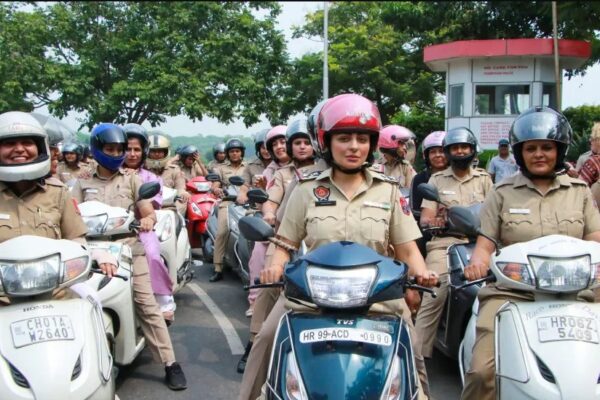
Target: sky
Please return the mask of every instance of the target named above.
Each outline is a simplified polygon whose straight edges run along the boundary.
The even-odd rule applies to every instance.
[[[265,117],[258,123],[246,128],[241,120],[228,124],[223,124],[212,118],[205,118],[201,121],[192,122],[187,116],[179,116],[175,117],[167,117],[166,122],[158,128],[173,136],[187,136],[199,134],[224,136],[229,135],[249,136],[263,129],[271,127]],[[320,51],[323,47],[322,41],[301,38],[292,40],[292,26],[299,26],[303,24],[305,14],[323,8],[323,2],[318,2],[280,2],[282,10],[278,20],[278,27],[284,34],[288,43],[288,51],[291,57],[296,58],[308,52]],[[563,79],[563,108],[582,105],[600,105],[600,65],[596,63],[594,67],[588,69],[584,77],[575,77],[570,80]],[[82,115],[72,112],[62,120],[75,130],[80,124],[76,119]],[[35,111],[44,114],[48,114],[47,108],[43,107]],[[145,128],[151,128],[150,124],[144,123]],[[289,122],[299,116],[293,116],[287,121]]]

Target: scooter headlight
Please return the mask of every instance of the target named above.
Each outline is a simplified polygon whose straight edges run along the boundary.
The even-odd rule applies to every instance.
[[[161,242],[163,242],[169,239],[173,233],[173,227],[172,220],[169,216],[165,216],[161,218],[157,225],[156,224],[155,232]]]
[[[285,382],[286,394],[287,398],[291,400],[306,400],[308,399],[295,357],[293,353],[289,351],[287,358],[285,378]]]
[[[212,186],[210,182],[196,182],[195,185],[196,190],[201,193],[204,193],[210,191]]]
[[[530,256],[529,260],[535,275],[537,286],[540,289],[557,292],[576,292],[588,288],[592,276],[590,255],[588,255],[569,258],[553,258]]]
[[[192,202],[189,203],[191,207],[193,212],[198,215],[201,216],[202,216],[202,212],[201,210],[196,203]]]
[[[6,261],[0,261],[0,271],[4,293],[9,296],[31,296],[50,291],[58,287],[60,276],[60,255],[56,254],[51,256],[36,260],[22,262]]]
[[[105,214],[101,214],[92,216],[81,216],[88,229],[88,235],[96,235],[101,234],[105,231],[105,227],[108,220],[108,216],[105,212]]]
[[[321,306],[337,308],[347,308],[358,307],[366,305],[370,291],[377,274],[377,267],[374,265],[348,269],[338,270],[329,269],[315,266],[308,266],[306,272],[307,279],[312,299],[317,305]]]

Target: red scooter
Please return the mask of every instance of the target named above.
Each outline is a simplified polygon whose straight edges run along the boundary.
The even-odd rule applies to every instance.
[[[201,248],[203,244],[203,238],[207,232],[207,221],[218,198],[211,193],[211,188],[212,184],[203,176],[199,176],[187,181],[186,188],[192,195],[187,207],[187,229],[190,243],[192,248]]]

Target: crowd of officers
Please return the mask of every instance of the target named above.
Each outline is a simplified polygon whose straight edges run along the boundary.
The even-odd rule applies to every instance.
[[[213,172],[220,178],[212,184],[212,193],[221,198],[231,175],[245,178],[235,202],[245,204],[249,188],[263,188],[269,200],[261,206],[264,220],[275,227],[280,245],[256,243],[249,262],[250,279],[266,283],[279,282],[291,250],[305,243],[309,251],[331,241],[348,240],[367,245],[380,253],[406,262],[420,285],[431,287],[440,282],[437,299],[408,290],[404,299],[386,303],[373,312],[394,314],[404,319],[411,330],[422,399],[430,395],[424,359],[432,356],[434,339],[448,291],[449,280],[445,252],[451,244],[466,242],[467,238],[445,234],[447,206],[482,204],[482,231],[505,246],[551,234],[561,234],[600,242],[600,215],[588,185],[595,185],[600,173],[600,124],[595,124],[591,136],[592,149],[576,167],[565,164],[565,155],[573,135],[566,117],[549,108],[539,107],[526,111],[513,122],[508,138],[498,142],[498,155],[488,162],[487,171],[477,166],[479,144],[474,134],[466,127],[429,133],[420,146],[425,168],[417,174],[412,166],[416,157],[415,135],[407,128],[396,125],[382,126],[378,109],[370,100],[355,94],[343,94],[319,103],[309,116],[259,132],[254,138],[254,160],[246,162],[246,147],[237,137],[213,147],[213,159],[205,165],[196,146],[183,146],[172,156],[168,137],[158,132],[147,132],[140,125],[101,123],[92,130],[89,148],[73,143],[64,143],[60,152],[57,138],[49,137],[39,123],[28,113],[11,112],[0,115],[0,214],[9,217],[0,220],[0,241],[25,233],[58,238],[85,240],[85,230],[65,183],[72,187],[72,196],[78,201],[98,200],[113,206],[127,207],[135,203],[142,232],[123,239],[133,248],[135,302],[149,346],[157,360],[165,364],[167,385],[174,390],[186,388],[185,376],[175,358],[166,325],[174,320],[175,305],[168,276],[158,253],[158,242],[152,230],[162,198],[136,201],[139,185],[153,180],[178,191],[181,200],[177,208],[183,212],[190,195],[185,190],[186,180]],[[291,305],[278,288],[263,288],[249,291],[247,317],[251,317],[249,341],[236,369],[244,374],[238,399],[255,399],[260,396],[266,377],[271,347],[278,321]],[[479,294],[480,306],[475,349],[462,397],[466,399],[495,399],[493,334],[495,312],[505,300],[532,301],[531,297],[489,283]],[[218,227],[215,242],[213,283],[223,279],[223,260],[228,238],[228,200],[218,203]],[[464,275],[471,280],[486,276],[494,243],[481,236]],[[422,199],[415,187],[426,181],[436,187],[444,205]],[[99,262],[107,275],[116,273],[116,261],[99,253]],[[587,293],[580,298],[594,302],[593,295]]]

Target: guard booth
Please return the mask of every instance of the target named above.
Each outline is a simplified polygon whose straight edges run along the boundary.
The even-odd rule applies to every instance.
[[[508,133],[513,120],[523,111],[534,106],[542,105],[556,108],[556,89],[554,63],[554,44],[552,39],[501,39],[497,40],[479,40],[461,41],[429,46],[424,49],[424,62],[433,71],[446,73],[446,98],[445,123],[446,130],[461,126],[469,127],[477,136],[482,149],[496,149],[499,139],[508,137]],[[562,69],[572,69],[580,66],[591,56],[591,46],[589,42],[573,40],[559,40],[560,65]]]

